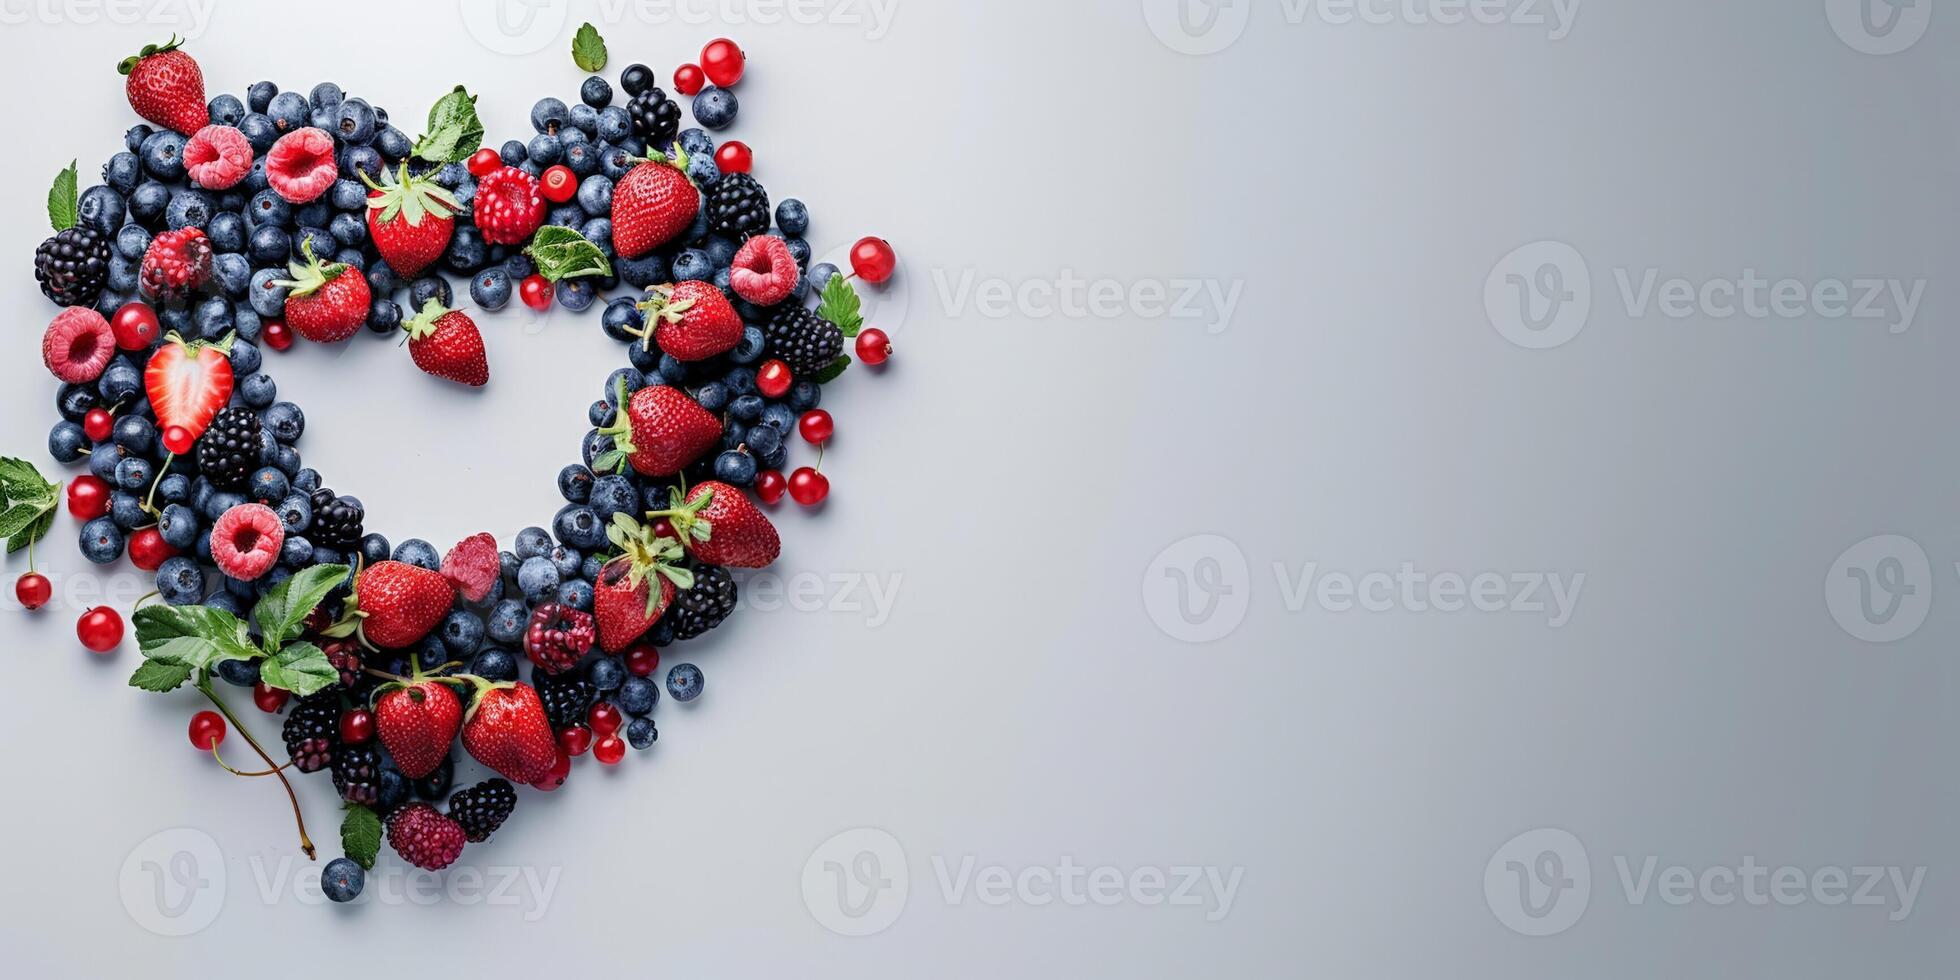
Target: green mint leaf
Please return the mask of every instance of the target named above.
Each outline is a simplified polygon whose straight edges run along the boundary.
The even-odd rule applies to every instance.
[[[572,41],[572,53],[574,62],[583,72],[599,72],[607,63],[607,50],[603,38],[589,21],[579,27]]]
[[[71,165],[57,175],[48,193],[47,200],[48,215],[52,226],[58,232],[73,227],[77,222],[78,178],[77,163],[71,160]]]
[[[817,315],[836,324],[847,338],[855,338],[863,325],[860,298],[842,273],[834,274],[822,289]]]
[[[253,609],[252,614],[268,649],[275,649],[302,633],[306,618],[349,573],[349,565],[324,564],[306,568],[268,592]]]
[[[58,484],[47,481],[32,464],[20,459],[0,456],[0,495],[15,502],[44,502],[51,506],[57,501]]]
[[[11,538],[28,530],[48,509],[32,503],[17,503],[0,513],[0,538]]]
[[[523,251],[533,259],[539,273],[552,282],[579,276],[611,276],[611,266],[599,248],[574,229],[560,226],[545,226],[538,229],[529,245]]]
[[[45,537],[51,529],[57,512],[51,508],[24,532],[9,539],[6,550],[8,554],[12,554]]]
[[[847,356],[841,356],[816,372],[809,380],[820,385],[827,384],[841,376],[851,363],[851,358]]]
[[[175,661],[145,660],[129,679],[128,685],[142,690],[159,693],[171,691],[183,685],[197,669],[189,664]]]
[[[430,162],[441,163],[462,162],[482,146],[484,128],[476,113],[474,96],[469,95],[463,86],[459,85],[435,103],[428,114],[427,133],[418,140],[412,151],[413,155]]]
[[[198,605],[175,606],[151,605],[138,609],[132,618],[140,646],[146,651],[175,638],[192,637],[215,642],[220,637],[234,637],[243,630],[243,626],[234,615],[224,610]]]
[[[376,860],[381,842],[383,825],[379,816],[372,809],[360,804],[348,803],[341,828],[341,838],[344,855],[366,869],[371,871]]]
[[[270,687],[287,690],[303,698],[339,681],[339,673],[320,648],[311,643],[302,641],[285,647],[264,661],[261,667],[261,682]]]

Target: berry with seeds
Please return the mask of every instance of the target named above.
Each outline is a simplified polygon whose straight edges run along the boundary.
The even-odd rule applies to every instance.
[[[768,231],[772,218],[769,199],[763,186],[748,173],[726,175],[714,184],[707,201],[707,213],[711,230],[718,234],[739,241]]]
[[[223,190],[235,186],[247,176],[252,168],[254,153],[250,140],[240,130],[229,125],[206,125],[193,134],[182,150],[182,159],[189,177],[199,187],[212,190]]]
[[[390,846],[406,861],[416,867],[431,871],[439,871],[449,866],[460,856],[467,839],[465,830],[458,822],[442,814],[426,803],[413,803],[399,808],[388,819],[387,836]]]
[[[384,170],[378,183],[370,181],[366,209],[367,230],[383,260],[402,278],[412,279],[445,253],[454,232],[455,216],[465,209],[456,196],[430,176],[410,174],[404,161],[397,174]]]
[[[794,292],[802,274],[786,242],[774,235],[757,235],[743,244],[733,257],[730,266],[730,286],[741,298],[759,306],[773,306],[787,299]]]
[[[215,522],[210,538],[213,563],[227,576],[238,581],[253,581],[271,571],[278,561],[285,538],[284,528],[276,512],[263,505],[246,503],[227,509]]]
[[[501,575],[501,567],[494,537],[487,533],[480,533],[464,539],[452,548],[442,560],[440,571],[467,601],[473,604],[482,603],[489,595]]]
[[[351,550],[361,542],[364,536],[364,507],[354,498],[337,496],[329,488],[316,488],[308,497],[307,502],[312,515],[310,534],[316,543],[335,550]]]
[[[430,375],[473,387],[480,387],[489,381],[489,369],[483,339],[473,319],[463,312],[448,309],[432,298],[417,316],[406,324],[410,354],[416,365]]]
[[[411,779],[423,779],[436,771],[444,760],[461,724],[462,708],[456,694],[445,683],[429,679],[387,688],[375,702],[374,723],[381,740],[403,774]]]
[[[146,297],[163,302],[181,302],[209,281],[212,275],[215,251],[204,231],[194,226],[161,233],[154,237],[142,258],[139,286]]]
[[[678,594],[664,622],[672,630],[675,640],[685,640],[697,637],[717,627],[732,613],[737,601],[737,587],[732,577],[724,568],[691,560],[689,567],[695,574],[694,586]],[[656,655],[648,672],[659,663]]]
[[[513,782],[531,785],[547,779],[558,764],[560,754],[537,691],[522,682],[500,683],[483,682],[464,722],[462,740],[465,747],[476,760]]]
[[[463,827],[468,841],[475,843],[485,842],[509,818],[517,803],[517,795],[511,783],[503,778],[492,778],[476,785],[456,791],[449,799],[449,816]]]
[[[631,118],[633,131],[648,147],[658,150],[671,146],[678,132],[681,116],[680,106],[658,87],[651,87],[632,96],[626,108]]]
[[[588,683],[574,674],[554,675],[545,674],[534,678],[534,685],[546,718],[556,728],[564,728],[577,724],[583,720],[596,694]]]
[[[660,285],[652,288],[647,299],[637,306],[643,323],[649,325],[633,332],[657,345],[661,351],[684,363],[703,360],[731,350],[741,340],[744,324],[725,295],[709,283],[691,280],[669,285]],[[651,338],[645,337],[648,329],[652,331]]]
[[[814,376],[839,356],[843,348],[843,333],[837,325],[798,305],[791,304],[778,310],[771,318],[766,328],[767,344],[769,352],[786,363],[795,375]]]
[[[325,767],[331,763],[337,744],[340,707],[337,691],[328,690],[301,699],[283,724],[282,735],[286,749],[295,767],[303,772],[313,772]]]
[[[360,627],[362,635],[371,643],[385,649],[407,649],[423,639],[447,614],[454,600],[454,588],[437,572],[392,560],[374,564],[360,574],[355,591],[358,609],[365,614]]]
[[[258,415],[248,408],[232,407],[221,410],[195,445],[198,469],[218,490],[243,493],[248,487],[261,455],[263,444],[263,429]]]
[[[331,765],[332,783],[343,799],[351,803],[372,806],[378,802],[381,765],[381,754],[377,748],[368,744],[343,744],[335,752]]]
[[[638,473],[648,476],[669,476],[679,473],[722,440],[722,422],[679,388],[662,385],[640,389],[629,398],[621,419],[597,432],[613,439],[616,447],[594,470],[614,470],[623,458]]]
[[[547,674],[556,674],[571,670],[590,649],[596,638],[596,624],[591,614],[552,603],[543,603],[534,610],[524,635],[524,647],[527,655],[538,668]]]
[[[284,305],[284,323],[314,343],[330,344],[345,341],[360,331],[368,318],[373,298],[366,277],[350,265],[339,262],[323,263],[315,256],[311,241],[302,244],[304,263],[293,262],[288,265],[292,279],[276,281],[276,285],[289,289]]]
[[[173,37],[167,45],[144,45],[138,54],[125,59],[118,65],[118,72],[126,77],[125,88],[129,105],[141,118],[187,135],[196,132],[210,121],[211,115],[205,96],[202,72],[196,61],[178,47],[180,43]]]
[[[89,384],[101,377],[115,354],[117,345],[108,321],[94,309],[72,305],[55,316],[47,328],[42,339],[43,362],[49,371],[62,381],[72,384]]]
[[[701,194],[685,172],[686,158],[684,152],[670,158],[656,152],[615,181],[612,202],[613,242],[617,255],[629,259],[643,256],[688,231],[701,211]]]
[[[35,277],[44,295],[57,304],[65,306],[94,306],[107,280],[111,255],[109,241],[90,227],[76,225],[59,231],[41,243],[35,254]]]
[[[519,168],[504,166],[480,178],[474,200],[473,220],[488,243],[514,246],[524,241],[544,223],[546,207],[538,180]]]
[[[316,127],[305,127],[285,134],[276,141],[265,156],[265,172],[269,186],[279,197],[292,204],[301,205],[314,201],[330,189],[339,176],[334,138],[324,130]]]
[[[679,543],[671,538],[656,538],[651,531],[625,515],[617,515],[608,531],[609,540],[624,553],[601,567],[594,589],[594,610],[601,648],[610,653],[620,653],[646,633],[671,604],[677,589],[693,585],[692,573],[677,564],[683,553]]]

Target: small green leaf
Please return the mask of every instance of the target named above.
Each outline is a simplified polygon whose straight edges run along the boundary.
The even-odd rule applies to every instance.
[[[822,289],[817,315],[836,324],[847,338],[856,337],[863,324],[861,309],[861,300],[849,282],[840,274],[834,274]]]
[[[300,634],[308,616],[349,573],[349,566],[337,564],[322,564],[307,568],[270,590],[252,610],[253,619],[258,625],[267,648],[272,651]]]
[[[220,661],[231,659],[250,660],[261,654],[250,641],[244,624],[227,611],[203,606],[182,606],[152,605],[138,610],[133,618],[139,643],[145,658],[197,668],[208,668]]]
[[[188,663],[158,660],[145,660],[137,669],[128,681],[128,686],[159,693],[173,690],[181,686],[192,676],[196,669]]]
[[[33,465],[23,460],[9,457],[0,457],[0,495],[14,502],[45,503],[51,506],[57,502],[59,485],[44,479]]]
[[[290,691],[303,698],[339,681],[339,672],[320,648],[311,643],[302,641],[287,646],[265,660],[261,667],[261,680],[266,686]]]
[[[57,512],[51,509],[39,518],[26,532],[14,536],[7,541],[7,554],[12,554],[45,537],[51,529]]]
[[[567,227],[547,225],[538,229],[525,253],[531,257],[539,273],[552,282],[579,276],[611,276],[612,269],[603,252],[576,230]]]
[[[430,162],[442,163],[461,162],[480,148],[484,134],[484,128],[475,111],[475,97],[468,94],[463,86],[459,85],[433,105],[427,119],[427,133],[418,140],[412,151],[413,155]]]
[[[30,503],[18,503],[0,513],[0,538],[10,538],[25,531],[35,523],[49,509]]]
[[[839,377],[851,364],[851,358],[847,356],[840,356],[818,371],[808,380],[820,385],[827,384]]]
[[[47,204],[49,219],[55,231],[63,231],[77,224],[78,174],[77,163],[72,160],[70,166],[57,175],[48,193]]]
[[[372,809],[360,804],[348,803],[341,829],[341,840],[344,854],[365,869],[372,870],[377,857],[382,837],[383,824],[379,816]]]
[[[592,23],[586,22],[579,27],[572,41],[572,53],[575,64],[582,70],[588,72],[596,72],[601,70],[607,62],[607,50],[603,39]]]

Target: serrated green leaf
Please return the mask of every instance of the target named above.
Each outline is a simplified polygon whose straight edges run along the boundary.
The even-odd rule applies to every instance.
[[[603,39],[592,23],[586,22],[579,27],[572,41],[572,53],[575,64],[582,70],[588,72],[596,72],[601,70],[607,62],[607,50]]]
[[[851,358],[847,356],[840,356],[818,371],[809,380],[820,385],[829,383],[839,377],[851,364]]]
[[[485,131],[475,109],[475,97],[468,94],[463,86],[459,85],[435,103],[428,114],[427,131],[417,142],[412,151],[413,155],[430,162],[446,163],[463,161],[481,147]]]
[[[10,538],[25,531],[37,521],[49,509],[38,505],[27,503],[18,503],[0,513],[0,538]]]
[[[524,250],[533,260],[538,272],[551,282],[579,276],[611,276],[612,269],[603,252],[576,230],[567,227],[547,225],[538,229],[529,245]]]
[[[145,660],[130,677],[128,685],[142,690],[160,693],[173,690],[183,685],[194,673],[196,668],[187,663],[175,661]]]
[[[268,649],[274,650],[301,633],[308,616],[349,573],[349,566],[337,564],[324,564],[309,567],[271,589],[253,609],[252,614]]]
[[[849,282],[840,274],[834,274],[822,289],[817,315],[836,324],[847,338],[856,337],[862,326],[861,299]]]
[[[379,816],[371,809],[361,804],[349,803],[346,807],[346,812],[341,829],[343,854],[365,869],[372,870],[377,857],[382,837],[383,824]]]
[[[243,624],[228,611],[200,605],[171,606],[167,605],[150,605],[137,610],[132,617],[140,647],[146,650],[178,637],[194,637],[215,641],[220,637],[232,638],[242,632]]]
[[[24,533],[15,535],[8,540],[6,549],[8,554],[12,554],[45,537],[51,529],[57,512],[51,509],[46,512]]]
[[[338,683],[339,673],[320,648],[309,642],[301,641],[285,647],[266,659],[261,666],[260,679],[266,686],[290,691],[302,697],[312,694],[332,684]]]
[[[57,175],[48,193],[47,202],[48,215],[54,230],[58,232],[74,226],[78,219],[77,205],[78,197],[78,171],[76,162],[72,160],[70,166]]]
[[[0,459],[0,490],[8,500],[15,502],[44,502],[51,506],[57,502],[59,485],[45,479],[32,464],[17,458],[5,457]]]

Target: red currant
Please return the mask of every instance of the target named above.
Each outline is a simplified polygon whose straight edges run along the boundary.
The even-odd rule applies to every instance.
[[[772,469],[760,471],[757,477],[755,487],[757,494],[764,503],[773,505],[779,502],[787,489],[786,479],[780,471]]]
[[[857,357],[860,361],[868,365],[877,365],[886,362],[892,353],[892,347],[888,336],[879,328],[865,328],[859,334],[855,341]]]
[[[885,240],[874,237],[866,237],[856,242],[850,253],[850,260],[854,273],[865,281],[874,284],[880,284],[890,279],[895,269],[896,259],[893,249]]]
[[[673,86],[680,95],[693,96],[702,91],[706,83],[705,74],[699,66],[688,62],[676,68],[673,74]]]
[[[589,711],[587,720],[592,730],[600,736],[610,736],[617,732],[623,723],[623,716],[619,708],[609,702],[601,701],[594,704]]]
[[[539,273],[527,277],[520,283],[519,292],[521,300],[528,306],[535,310],[542,311],[549,308],[553,300],[552,284]]]
[[[821,445],[827,442],[833,434],[833,419],[827,411],[820,409],[812,409],[801,416],[798,422],[799,432],[807,442],[817,445]]]
[[[571,766],[571,756],[560,749],[552,768],[546,777],[533,784],[533,788],[547,792],[553,791],[562,786],[568,777]]]
[[[188,732],[191,744],[201,751],[212,751],[226,736],[226,725],[224,720],[217,712],[206,710],[195,714],[190,721]]]
[[[363,744],[371,740],[375,734],[375,719],[373,713],[365,708],[355,708],[343,712],[339,720],[339,730],[341,741],[348,744]]]
[[[745,54],[731,39],[718,38],[709,42],[702,51],[700,65],[709,82],[724,88],[732,87],[741,80],[745,65]]]
[[[113,609],[106,607],[93,607],[83,614],[77,623],[77,635],[84,646],[97,653],[107,653],[116,649],[123,641],[125,628],[122,617]]]
[[[167,451],[175,455],[183,455],[189,453],[194,446],[195,442],[188,429],[181,426],[172,425],[164,429],[161,440],[164,447]]]
[[[90,409],[86,414],[83,423],[84,434],[92,441],[100,443],[108,440],[113,432],[114,416],[107,410],[100,407]]]
[[[558,732],[557,740],[561,751],[570,756],[582,756],[591,746],[593,735],[592,730],[580,725],[573,725]]]
[[[253,689],[253,699],[256,706],[264,713],[275,713],[285,706],[289,696],[289,692],[283,689],[270,687],[262,682],[255,682]]]
[[[667,517],[655,518],[652,527],[652,532],[655,539],[668,538],[679,541],[679,535]]]
[[[285,351],[293,345],[293,337],[290,330],[280,318],[263,321],[261,336],[267,346],[276,351]]]
[[[608,735],[597,742],[593,749],[594,756],[600,763],[610,766],[618,764],[624,757],[626,746],[624,741],[616,735]]]
[[[752,170],[753,158],[751,150],[744,142],[731,140],[721,144],[715,151],[714,158],[720,172],[724,174],[735,173],[748,173]]]
[[[465,167],[472,176],[483,177],[501,168],[503,164],[501,156],[496,149],[485,147],[477,151],[469,157]]]
[[[778,359],[770,359],[762,364],[757,371],[756,382],[758,390],[768,398],[779,398],[787,393],[793,381],[792,372],[786,363]]]
[[[67,493],[68,509],[73,516],[82,521],[92,520],[108,513],[110,502],[110,489],[105,481],[91,474],[77,477],[70,482]]]
[[[176,556],[176,550],[163,540],[159,531],[155,526],[141,528],[131,534],[128,544],[128,552],[133,564],[140,569],[146,571],[155,571],[168,559]]]
[[[26,610],[37,610],[46,604],[52,597],[52,589],[50,581],[47,577],[37,572],[27,572],[20,577],[16,585],[16,597]]]
[[[826,477],[811,467],[802,467],[793,472],[789,478],[788,491],[791,497],[798,503],[805,506],[813,506],[823,501],[829,492],[829,483]]]
[[[651,676],[658,668],[660,656],[657,648],[641,645],[630,648],[625,654],[624,659],[626,668],[637,676]]]
[[[155,343],[160,333],[159,318],[152,307],[140,301],[133,301],[118,307],[111,319],[111,328],[118,347],[123,350],[132,351],[145,350]]]
[[[539,178],[542,196],[554,203],[565,203],[575,196],[578,186],[578,176],[567,166],[559,164],[545,169]]]

